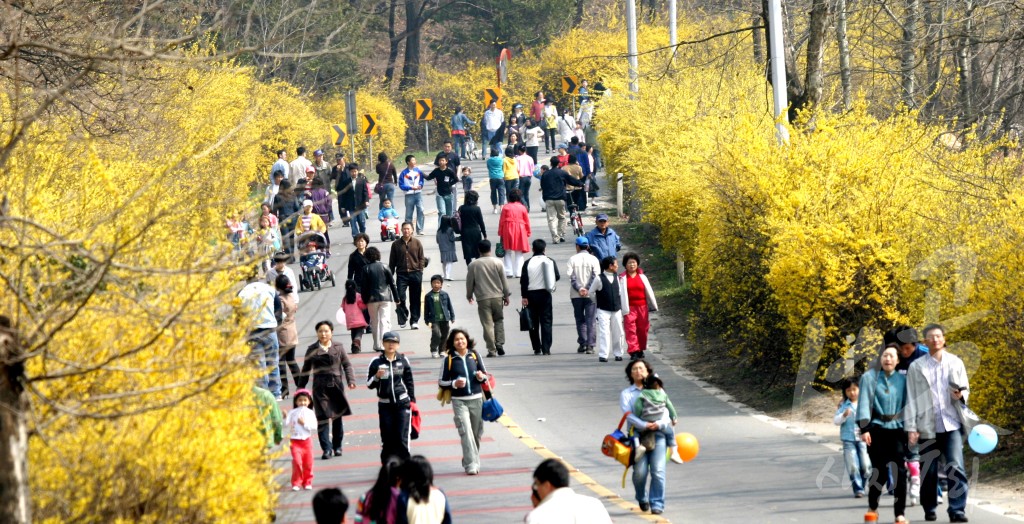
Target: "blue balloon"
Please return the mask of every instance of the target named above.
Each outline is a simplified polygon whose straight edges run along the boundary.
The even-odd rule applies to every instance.
[[[985,424],[979,424],[973,428],[968,438],[968,442],[972,450],[979,454],[986,454],[994,450],[998,441],[998,437],[996,431],[992,426]]]

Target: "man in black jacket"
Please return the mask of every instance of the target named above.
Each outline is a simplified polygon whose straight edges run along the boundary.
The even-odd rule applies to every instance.
[[[421,312],[422,286],[422,272],[426,264],[423,247],[419,240],[413,236],[413,226],[411,222],[402,223],[402,237],[392,243],[389,260],[389,268],[395,273],[398,293],[396,298],[399,304],[397,309],[399,325],[404,328],[408,319],[411,329],[419,329],[418,324]]]
[[[367,387],[376,390],[378,402],[379,428],[382,442],[381,463],[386,463],[389,457],[396,456],[404,460],[410,457],[409,442],[411,415],[410,404],[416,401],[413,374],[410,363],[404,355],[398,353],[400,338],[397,333],[389,331],[383,334],[384,352],[369,363],[367,375]]]
[[[566,222],[566,186],[583,187],[583,182],[573,177],[566,171],[558,167],[559,161],[557,155],[550,158],[551,168],[541,178],[542,199],[544,199],[548,225],[552,238],[552,243],[564,242],[564,234]]]

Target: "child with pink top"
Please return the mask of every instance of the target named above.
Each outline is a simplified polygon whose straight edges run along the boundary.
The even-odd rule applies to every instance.
[[[347,328],[350,332],[352,341],[351,354],[357,354],[361,352],[361,339],[368,326],[366,319],[367,306],[365,305],[361,296],[356,290],[356,282],[353,280],[348,280],[345,285],[346,293],[341,305],[345,315]]]

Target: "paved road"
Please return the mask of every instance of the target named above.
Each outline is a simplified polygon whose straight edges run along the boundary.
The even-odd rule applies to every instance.
[[[421,438],[413,442],[412,453],[425,455],[434,465],[435,483],[448,494],[456,523],[519,523],[530,508],[531,472],[544,457],[559,456],[575,468],[572,487],[579,492],[601,497],[615,522],[706,522],[710,523],[861,522],[867,500],[853,499],[845,483],[841,456],[832,450],[738,404],[682,369],[682,350],[677,340],[660,340],[656,333],[652,344],[661,349],[650,359],[681,414],[677,431],[690,431],[700,439],[701,449],[698,459],[682,466],[669,463],[665,518],[641,514],[633,501],[632,483],[622,484],[623,467],[600,454],[600,441],[619,420],[618,391],[627,386],[623,362],[598,363],[596,356],[578,355],[567,284],[563,279],[555,298],[555,341],[551,356],[533,356],[526,333],[519,332],[515,308],[519,301],[518,282],[511,282],[512,306],[506,308],[507,356],[486,360],[499,385],[496,393],[507,413],[499,423],[485,423],[480,476],[466,476],[462,469],[458,435],[448,406],[442,408],[434,397],[440,361],[429,358],[429,329],[401,329],[402,350],[411,360],[424,422]],[[322,461],[316,452],[314,489],[338,485],[353,502],[374,483],[379,466],[379,437],[373,392],[362,386],[371,354],[352,355],[360,388],[348,392],[355,414],[345,419],[344,457]],[[314,323],[333,318],[344,291],[339,278],[339,288],[303,293],[299,315],[300,353],[315,340]],[[282,491],[278,509],[279,522],[313,523],[309,502],[313,492],[289,491],[290,460],[286,453],[274,464],[282,470],[277,479]],[[465,301],[465,266],[460,254],[453,281],[445,284],[456,310],[456,326],[467,328],[483,349],[482,334],[474,307]],[[335,244],[331,267],[343,277],[350,237],[346,228],[331,230]],[[424,247],[434,261],[424,277],[439,272],[439,257],[433,237],[437,216],[428,216]],[[549,239],[535,183],[531,218],[535,237]],[[1016,522],[969,506],[971,522],[992,523]],[[575,248],[569,243],[549,247],[548,254],[562,267]],[[491,240],[496,237],[497,215],[491,215],[486,191],[480,193]],[[485,187],[483,162],[472,162],[477,188]],[[891,497],[882,497],[882,522],[891,519]],[[908,508],[907,517],[912,521],[924,521],[922,508]],[[337,329],[336,340],[348,342],[348,333]],[[380,224],[370,219],[367,227],[375,233]],[[389,246],[374,241],[386,258]],[[432,209],[432,198],[426,197],[426,208]]]

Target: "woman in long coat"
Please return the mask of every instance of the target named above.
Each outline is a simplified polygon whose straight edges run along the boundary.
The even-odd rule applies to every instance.
[[[461,226],[456,232],[461,234],[461,240],[464,258],[468,266],[473,259],[480,258],[478,242],[487,238],[486,227],[484,223],[481,210],[478,205],[479,195],[474,189],[465,193],[465,203],[459,207],[457,212],[461,222]]]
[[[345,396],[345,383],[351,389],[355,389],[356,385],[352,366],[346,354],[344,346],[333,342],[333,323],[325,320],[316,323],[317,342],[307,348],[301,374],[296,381],[300,388],[305,388],[311,374],[313,378],[313,403],[318,423],[318,436],[324,459],[342,455],[342,445],[344,432],[342,418],[353,413]]]
[[[506,276],[519,278],[521,274],[524,254],[531,250],[530,242],[531,230],[528,211],[521,201],[522,195],[518,189],[514,189],[508,195],[508,204],[503,207],[500,215],[498,232],[502,242],[505,253],[503,261]]]

